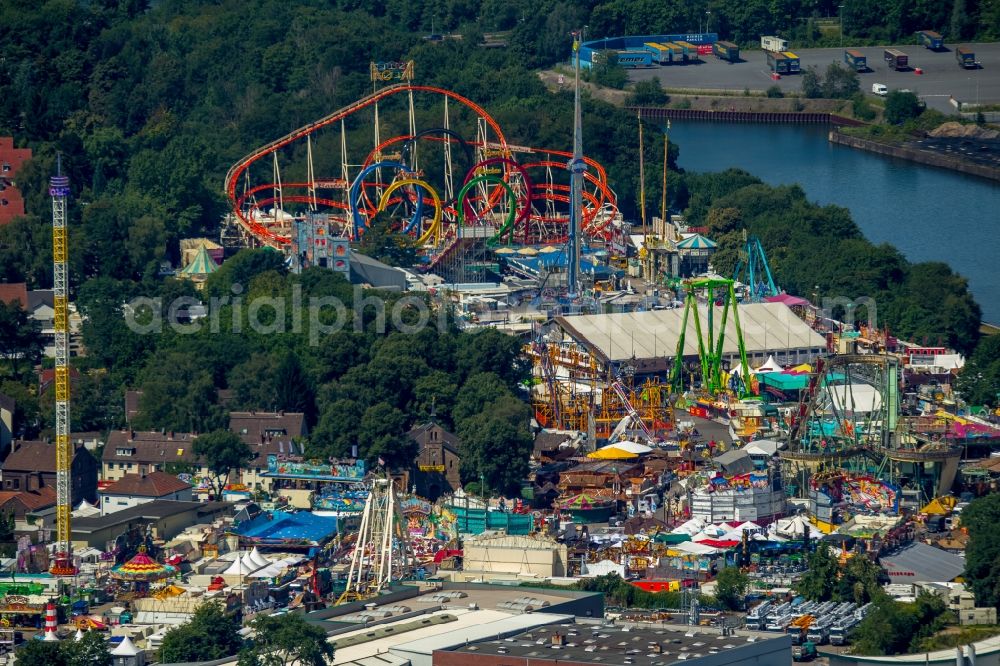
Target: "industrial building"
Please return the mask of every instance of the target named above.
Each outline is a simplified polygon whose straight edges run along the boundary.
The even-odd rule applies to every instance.
[[[597,622],[580,622],[544,626],[510,637],[476,642],[452,651],[436,651],[433,656],[433,666],[505,666],[511,664],[526,666],[606,666],[612,665],[655,666],[683,663],[687,666],[783,666],[791,664],[790,638],[782,634],[733,633],[685,626],[615,626]]]
[[[674,357],[683,328],[685,310],[678,308],[640,312],[597,314],[555,318],[548,338],[554,342],[575,343],[585,348],[602,366],[619,366],[627,363],[636,367],[636,374],[661,371],[666,367],[662,359]],[[826,350],[826,340],[783,303],[754,303],[739,305],[740,326],[748,359],[752,365],[761,365],[772,354],[780,364],[791,365],[810,362]],[[740,358],[734,317],[730,316],[726,321],[723,357],[732,363]],[[689,318],[684,336],[684,358],[692,361],[698,359],[698,339],[693,322]],[[699,314],[704,330],[708,318],[708,305],[699,305]],[[717,327],[722,322],[722,307],[713,306],[713,317]]]
[[[467,538],[464,543],[463,571],[459,573],[467,580],[527,577],[540,579],[566,576],[568,561],[567,546],[553,539],[541,536],[518,536],[493,533]]]

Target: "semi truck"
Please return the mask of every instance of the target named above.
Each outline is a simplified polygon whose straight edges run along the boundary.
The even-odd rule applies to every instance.
[[[788,41],[776,36],[761,36],[761,48],[766,51],[775,52],[784,52],[788,47]]]
[[[905,70],[909,68],[908,61],[908,55],[903,52],[896,49],[886,49],[884,52],[884,58],[889,68],[899,71]]]
[[[973,69],[978,67],[975,57],[975,53],[968,47],[959,47],[955,49],[956,60],[961,67],[968,69]]]
[[[738,62],[740,58],[740,50],[737,45],[727,41],[716,41],[713,45],[713,54],[720,59],[731,62]]]
[[[626,69],[643,68],[654,67],[654,54],[648,51],[627,50],[616,52],[616,60],[617,64]]]
[[[844,51],[844,62],[857,72],[864,72],[868,70],[866,56],[859,51],[850,49]]]
[[[648,42],[644,44],[644,50],[651,53],[653,62],[661,65],[670,64],[671,60],[671,51],[666,45],[658,43]]]
[[[794,645],[792,648],[792,657],[794,661],[799,662],[810,661],[816,658],[818,655],[816,647],[812,642],[808,641],[800,645]]]
[[[937,32],[929,30],[922,30],[917,33],[920,43],[930,50],[938,51],[943,48],[944,44],[942,36]]]
[[[767,58],[768,67],[774,72],[780,74],[788,74],[800,72],[800,62],[798,57],[794,53],[786,52],[773,52],[767,51]]]

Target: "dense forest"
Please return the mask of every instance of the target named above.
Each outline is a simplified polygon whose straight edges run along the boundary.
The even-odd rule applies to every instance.
[[[471,442],[503,441],[506,449],[468,457],[496,488],[517,474],[513,462],[527,438],[517,385],[523,376],[516,345],[499,335],[470,336],[451,329],[414,336],[378,332],[363,322],[360,332],[343,331],[313,347],[304,335],[262,336],[246,333],[136,335],[120,324],[128,298],[192,296],[191,284],[157,277],[161,259],[176,260],[179,237],[216,234],[225,205],[221,189],[225,169],[247,151],[369,92],[368,62],[373,59],[414,59],[419,82],[450,88],[488,108],[512,142],[558,148],[571,145],[571,96],[547,92],[532,69],[565,59],[572,29],[588,24],[590,34],[690,30],[711,11],[711,29],[740,39],[836,12],[834,3],[636,2],[468,1],[266,0],[249,7],[242,1],[143,0],[8,0],[0,4],[0,132],[33,149],[35,157],[16,178],[26,198],[26,216],[0,228],[0,281],[26,281],[31,289],[52,284],[47,181],[59,152],[72,181],[71,274],[73,298],[86,318],[82,334],[89,355],[75,359],[80,374],[74,384],[74,429],[99,430],[122,426],[122,389],[145,389],[143,425],[204,432],[220,425],[224,407],[306,410],[315,427],[310,443],[315,453],[347,453],[350,441],[365,441],[364,456],[375,457],[400,446],[399,433],[434,413]],[[744,228],[764,239],[780,283],[792,293],[877,298],[880,320],[901,336],[973,349],[979,312],[962,279],[940,264],[910,264],[894,248],[867,243],[845,209],[811,204],[798,187],[769,188],[745,173],[685,174],[676,171],[676,146],[671,146],[670,205],[709,227],[721,245],[718,267],[728,270]],[[624,111],[588,97],[584,105],[585,151],[605,165],[626,217],[634,220],[638,187],[635,119]],[[269,253],[249,252],[229,260],[208,286],[210,295],[237,281],[254,294],[283,294],[298,285],[305,295],[336,294],[349,304],[354,295],[337,277],[310,272],[294,277]],[[957,15],[965,35],[996,36],[998,1],[958,0],[932,22],[938,3],[898,3],[914,26],[947,28]],[[52,394],[40,395],[24,366],[0,372],[0,391],[16,398],[24,435],[33,436],[48,425]],[[869,4],[847,1],[844,29],[864,39],[892,24],[895,37],[911,29],[888,7],[863,25],[850,18]],[[29,325],[6,307],[0,310],[3,343],[38,358]],[[509,30],[507,48],[480,48],[484,32]],[[980,361],[989,382],[996,373],[995,356],[984,352]],[[659,174],[648,173],[648,200],[659,201]],[[648,165],[662,161],[660,141],[646,145]],[[431,29],[459,34],[463,39],[426,40]],[[729,34],[729,26],[742,25],[746,35]]]

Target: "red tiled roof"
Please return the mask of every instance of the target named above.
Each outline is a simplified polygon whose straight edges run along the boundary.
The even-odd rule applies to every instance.
[[[19,303],[22,309],[27,310],[28,306],[28,294],[25,283],[0,283],[0,302],[10,304],[15,302]]]
[[[163,472],[154,472],[147,475],[127,474],[117,481],[102,489],[100,493],[106,495],[136,495],[148,497],[164,497],[186,489],[192,488],[192,485],[181,480],[177,477]]]
[[[36,491],[20,493],[15,499],[23,504],[29,512],[55,505],[57,497],[55,490],[47,486],[44,486]]]

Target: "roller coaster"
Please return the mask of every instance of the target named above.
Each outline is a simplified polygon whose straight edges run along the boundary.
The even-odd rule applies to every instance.
[[[568,237],[570,191],[568,166],[572,152],[510,145],[498,124],[483,107],[455,92],[432,86],[405,83],[390,85],[252,151],[229,169],[224,187],[243,245],[268,247],[289,252],[293,246],[295,220],[309,213],[322,213],[329,217],[330,233],[358,241],[379,213],[388,212],[398,232],[408,234],[429,255],[441,254],[471,226],[485,231],[490,245],[514,242],[524,244],[561,243]],[[594,160],[587,157],[581,230],[593,239],[607,239],[618,216],[616,195],[608,185],[606,170]]]

